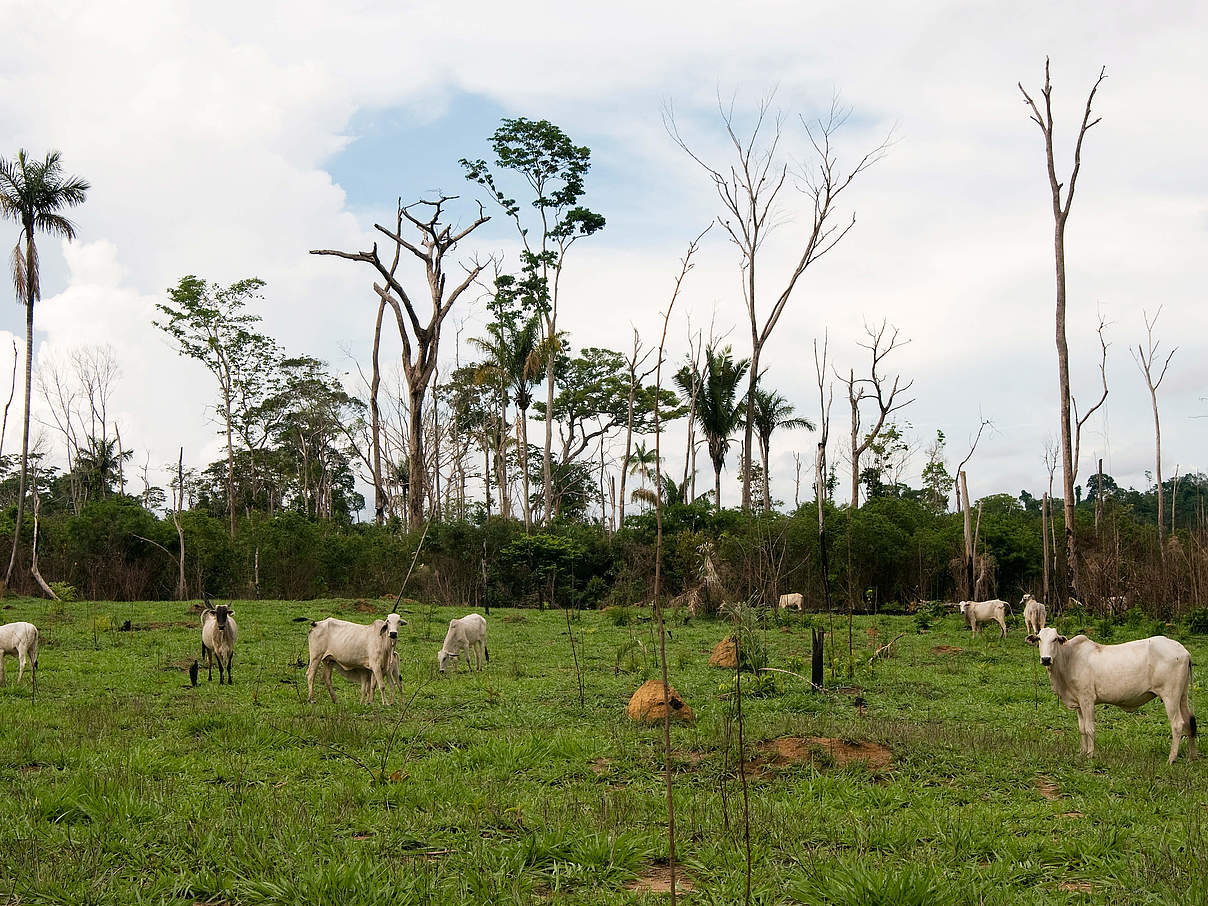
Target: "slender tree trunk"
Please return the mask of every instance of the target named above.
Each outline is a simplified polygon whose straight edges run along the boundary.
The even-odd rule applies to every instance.
[[[382,526],[385,522],[386,494],[382,479],[381,448],[381,422],[378,395],[380,384],[380,368],[379,359],[381,331],[386,304],[385,300],[380,300],[376,319],[372,359],[372,371],[370,393],[372,464],[374,488],[374,501],[375,523]]]
[[[527,407],[518,410],[517,429],[517,437],[519,448],[519,456],[522,475],[522,510],[524,518],[526,534],[531,531],[532,523],[532,516],[530,498],[530,481],[528,459],[527,423]]]
[[[974,539],[971,518],[970,502],[967,488],[966,473],[962,470],[959,475],[963,513],[963,520],[965,551],[965,567],[966,593],[971,601],[976,596],[975,574],[975,560]]]
[[[224,411],[226,431],[227,465],[226,486],[228,501],[228,509],[230,524],[230,534],[233,539],[236,532],[236,514],[233,488],[234,482],[233,475],[234,471],[231,414],[230,379],[228,374],[223,383]]]
[[[1042,544],[1044,561],[1043,574],[1043,599],[1046,605],[1050,603],[1051,575],[1051,541],[1049,529],[1049,522],[1050,500],[1049,495],[1045,493],[1042,499]]]
[[[721,473],[722,469],[721,465],[715,465],[715,503],[716,511],[720,512],[721,508],[720,496],[721,480]]]
[[[769,448],[770,444],[760,440],[761,460],[763,471],[762,481],[763,507],[764,511],[770,511],[770,505],[771,501],[770,494],[769,473]]]
[[[1154,420],[1155,440],[1155,469],[1157,488],[1157,514],[1158,536],[1161,556],[1164,560],[1166,553],[1164,515],[1165,511],[1162,469],[1160,424],[1156,393],[1156,387],[1151,387],[1151,400]]]
[[[555,390],[555,356],[551,354],[546,365],[546,381],[547,387],[545,429],[543,457],[543,493],[544,507],[543,522],[548,524],[553,512],[553,494],[551,458],[552,454],[552,430]],[[547,339],[552,343],[556,333],[556,303],[551,317],[547,319]]]
[[[40,499],[35,486],[33,492],[33,534],[31,552],[31,574],[46,595],[53,600],[58,600],[58,596],[40,573],[38,562],[38,546]]]
[[[177,531],[179,544],[177,598],[183,601],[186,595],[185,562],[185,539],[180,514],[184,501],[183,466],[183,448],[181,446],[178,461],[177,491],[173,509],[173,521]]]
[[[13,342],[13,365],[10,386],[10,394],[3,411],[3,419],[0,423],[0,455],[3,455],[4,441],[6,436],[7,422],[10,407],[15,395],[15,390],[19,355],[15,339]]]
[[[427,490],[427,471],[423,451],[423,405],[426,388],[419,380],[409,382],[409,466],[408,511],[409,527],[411,531],[419,531],[424,526],[424,501]]]
[[[26,272],[27,295],[26,302],[26,337],[25,392],[23,426],[22,455],[17,508],[12,549],[5,580],[5,588],[10,584],[16,561],[23,520],[27,480],[32,375],[33,330],[34,322],[33,273],[32,228],[26,231],[26,251],[27,255]]]

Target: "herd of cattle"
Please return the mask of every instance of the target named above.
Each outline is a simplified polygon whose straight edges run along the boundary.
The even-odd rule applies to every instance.
[[[1173,738],[1168,762],[1175,762],[1184,736],[1188,741],[1188,759],[1196,758],[1197,723],[1188,698],[1192,682],[1192,657],[1183,645],[1162,635],[1116,645],[1102,645],[1081,634],[1069,639],[1047,626],[1046,606],[1029,594],[1021,600],[1028,642],[1038,646],[1041,665],[1047,669],[1053,691],[1064,705],[1078,713],[1081,753],[1094,755],[1094,709],[1097,704],[1112,704],[1132,712],[1155,697],[1163,699]],[[360,687],[361,703],[372,703],[377,689],[385,703],[392,704],[401,680],[396,645],[399,627],[407,624],[396,612],[367,625],[331,618],[314,622],[308,636],[309,660],[307,671],[308,700],[314,702],[314,678],[319,671],[332,699],[336,700],[331,681],[333,670]],[[217,660],[220,685],[231,682],[231,667],[238,630],[231,605],[213,605],[207,597],[201,625],[202,651],[210,680]],[[451,622],[436,660],[441,674],[464,653],[469,667],[471,654],[479,671],[490,658],[486,643],[486,620],[476,612]],[[32,622],[0,624],[0,685],[6,682],[4,660],[11,655],[19,659],[18,684],[29,661],[32,683],[36,689],[39,634]],[[1007,602],[1000,600],[956,604],[975,635],[980,623],[997,622],[1005,638]],[[802,594],[781,595],[779,608],[802,610]]]

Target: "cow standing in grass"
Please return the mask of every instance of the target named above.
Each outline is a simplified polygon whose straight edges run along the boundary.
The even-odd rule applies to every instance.
[[[361,703],[372,703],[376,689],[381,689],[383,703],[393,703],[387,685],[387,676],[392,678],[391,685],[397,686],[399,668],[395,648],[399,627],[407,623],[395,612],[368,625],[330,618],[314,623],[308,637],[309,661],[307,672],[308,701],[314,702],[314,681],[317,670],[323,668],[322,678],[332,700],[336,701],[330,675],[335,670],[350,681],[361,685]]]
[[[1046,626],[1047,612],[1044,604],[1035,599],[1029,592],[1021,600],[1020,604],[1023,609],[1023,616],[1026,630],[1029,635],[1035,635]]]
[[[997,622],[1001,629],[1001,638],[1007,634],[1005,615],[1007,604],[1001,600],[995,599],[990,601],[976,602],[968,601],[960,602],[959,607],[973,633],[977,635],[979,622]]]
[[[15,656],[19,663],[18,683],[20,683],[28,660],[31,665],[31,682],[36,690],[37,655],[39,639],[39,632],[33,623],[20,621],[0,626],[0,685],[6,685],[4,659],[8,656]]]
[[[1188,696],[1191,680],[1191,657],[1187,649],[1177,641],[1161,636],[1115,645],[1100,645],[1082,634],[1068,639],[1049,626],[1027,640],[1038,645],[1041,664],[1048,669],[1052,689],[1067,707],[1077,712],[1081,737],[1080,750],[1086,756],[1094,755],[1094,708],[1098,703],[1113,704],[1131,712],[1155,697],[1163,699],[1171,728],[1172,742],[1168,762],[1176,761],[1182,737],[1188,737],[1188,759],[1196,758],[1197,723]]]
[[[224,665],[226,684],[233,684],[231,669],[234,648],[237,637],[237,627],[232,608],[228,605],[213,606],[207,595],[205,601],[207,607],[202,616],[202,656],[207,660],[208,680],[212,681],[213,660],[217,659],[220,675],[220,686],[224,681]]]
[[[460,618],[451,620],[446,636],[438,655],[438,668],[440,673],[444,674],[449,663],[456,664],[461,653],[465,651],[467,667],[469,667],[472,652],[477,669],[481,671],[484,659],[489,664],[489,651],[486,646],[486,619],[475,612]]]

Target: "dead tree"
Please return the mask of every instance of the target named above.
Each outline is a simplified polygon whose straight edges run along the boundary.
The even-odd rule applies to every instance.
[[[976,546],[971,526],[971,513],[967,487],[965,467],[974,454],[975,450],[986,427],[992,427],[992,421],[981,416],[978,431],[971,443],[969,452],[957,467],[954,485],[958,512],[963,512],[963,522],[965,553],[965,575],[968,592],[971,596],[976,585],[975,578],[975,550]]]
[[[824,602],[831,625],[830,632],[832,643],[834,638],[833,611],[829,580],[829,561],[825,528],[825,502],[827,495],[827,450],[831,405],[833,401],[833,384],[828,389],[825,385],[828,349],[828,340],[825,333],[822,354],[819,358],[816,338],[814,342],[814,354],[820,406],[819,430],[815,466],[815,495],[817,507],[821,580]],[[822,671],[823,657],[823,634],[815,627],[812,636],[811,680],[814,688],[821,688],[823,681]]]
[[[1061,598],[1068,597],[1078,584],[1076,539],[1074,529],[1074,485],[1077,464],[1076,445],[1072,427],[1068,345],[1066,335],[1066,305],[1065,231],[1080,169],[1082,144],[1088,130],[1100,122],[1099,118],[1091,119],[1093,97],[1107,73],[1103,67],[1088,96],[1074,151],[1073,166],[1066,186],[1058,178],[1054,159],[1052,97],[1049,61],[1046,57],[1044,86],[1042,92],[1044,109],[1042,113],[1037,104],[1019,82],[1019,88],[1031,112],[1030,118],[1042,131],[1053,210],[1056,283],[1056,342],[1058,363],[1067,571],[1067,587]]]
[[[724,209],[718,220],[739,252],[742,291],[749,318],[752,347],[747,398],[748,411],[754,411],[762,352],[804,272],[840,242],[854,226],[856,217],[838,219],[838,200],[856,177],[883,157],[890,143],[888,137],[847,169],[840,165],[834,141],[851,112],[833,99],[827,114],[814,121],[799,117],[805,132],[810,162],[794,173],[780,148],[784,122],[781,112],[771,115],[772,94],[761,100],[755,122],[749,133],[740,136],[732,104],[727,108],[718,98],[718,108],[732,154],[730,164],[712,165],[691,149],[678,130],[672,109],[664,110],[664,123],[673,140],[705,171]],[[800,255],[767,312],[758,311],[757,274],[763,242],[776,227],[790,221],[791,216],[779,199],[781,191],[790,181],[800,189],[810,210],[798,244]],[[750,483],[753,443],[753,421],[746,419],[741,470],[743,478],[742,505],[745,511],[751,507]]]
[[[383,281],[372,284],[377,297],[394,311],[402,345],[402,369],[407,384],[408,404],[408,442],[409,476],[407,492],[407,511],[410,529],[417,530],[424,524],[424,506],[428,485],[423,445],[424,405],[428,389],[436,369],[441,327],[456,301],[476,279],[489,262],[474,261],[470,266],[463,265],[464,279],[450,290],[447,285],[446,258],[464,238],[489,220],[480,203],[477,217],[466,226],[458,228],[441,221],[445,205],[458,197],[441,195],[435,200],[422,200],[404,206],[399,198],[394,230],[377,223],[374,228],[394,244],[393,258],[388,265],[380,258],[376,241],[368,252],[348,252],[326,249],[312,250],[311,254],[328,255],[371,264]],[[426,323],[422,323],[415,304],[401,281],[398,270],[403,249],[423,263],[432,307]],[[405,223],[420,234],[417,244],[402,236]],[[430,215],[425,219],[411,212],[418,208],[426,208]]]
[[[627,413],[625,443],[620,472],[619,507],[619,525],[624,525],[626,494],[626,482],[632,456],[632,444],[635,403],[636,395],[643,381],[658,368],[660,363],[639,374],[638,370],[654,350],[647,349],[643,354],[639,331],[634,327],[633,332],[633,344],[632,353],[626,361],[628,384]]]
[[[1132,352],[1133,357],[1145,378],[1151,401],[1154,420],[1155,440],[1155,468],[1157,491],[1157,517],[1159,544],[1163,559],[1165,558],[1164,495],[1162,472],[1160,423],[1157,399],[1157,391],[1163,380],[1171,360],[1178,347],[1170,350],[1155,377],[1156,364],[1160,342],[1153,338],[1153,328],[1161,311],[1160,307],[1151,320],[1143,311],[1147,332],[1147,342],[1145,348],[1139,343]],[[1173,516],[1171,526],[1173,531]]]
[[[856,379],[852,368],[846,380],[839,375],[839,380],[846,386],[851,412],[850,454],[851,460],[851,509],[858,508],[859,458],[875,441],[884,427],[888,416],[913,402],[914,398],[898,401],[899,394],[904,394],[913,384],[913,379],[902,385],[900,375],[894,376],[892,384],[886,393],[887,376],[879,372],[882,361],[893,351],[910,341],[898,341],[898,328],[891,328],[884,319],[876,330],[865,323],[865,330],[871,342],[858,344],[871,352],[870,377]],[[861,440],[860,436],[861,420],[860,404],[865,400],[874,400],[877,406],[875,423]],[[892,333],[886,338],[887,329],[892,329]]]

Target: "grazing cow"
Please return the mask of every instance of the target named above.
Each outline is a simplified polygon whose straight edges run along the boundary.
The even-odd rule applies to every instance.
[[[978,631],[978,623],[996,621],[1001,627],[1001,637],[1005,637],[1007,633],[1005,617],[1006,602],[997,599],[980,602],[964,601],[959,604],[960,610],[975,635]]]
[[[438,655],[438,670],[443,674],[448,663],[452,661],[455,667],[460,654],[464,651],[469,665],[470,652],[473,653],[477,669],[482,670],[483,658],[489,665],[489,651],[486,647],[486,620],[478,613],[471,613],[461,618],[451,620],[446,636]]]
[[[803,595],[799,592],[780,595],[778,605],[780,610],[795,609],[799,612],[803,612]]]
[[[1130,712],[1157,696],[1163,700],[1171,728],[1172,742],[1168,763],[1175,762],[1183,735],[1188,737],[1188,759],[1196,758],[1196,719],[1189,702],[1188,692],[1191,682],[1191,658],[1187,649],[1177,641],[1161,636],[1115,645],[1101,645],[1081,634],[1069,640],[1050,627],[1028,637],[1028,641],[1038,645],[1041,664],[1048,669],[1052,689],[1065,706],[1077,712],[1081,738],[1080,751],[1087,756],[1094,755],[1094,707],[1100,703],[1116,705]]]
[[[39,634],[35,625],[28,622],[14,622],[0,626],[0,686],[7,683],[4,664],[5,657],[12,655],[18,659],[19,665],[18,683],[20,684],[28,658],[31,665],[31,682],[36,689],[37,654]]]
[[[238,630],[233,611],[229,605],[219,605],[215,608],[208,597],[204,595],[207,608],[202,615],[202,655],[207,661],[208,680],[212,681],[213,661],[217,659],[220,675],[220,686],[224,681],[224,665],[226,684],[233,684],[231,666]]]
[[[398,671],[395,648],[399,627],[408,623],[396,613],[366,625],[330,618],[314,623],[308,637],[309,661],[307,672],[308,701],[314,702],[314,675],[322,664],[323,678],[332,700],[336,701],[331,682],[332,670],[338,670],[341,675],[361,685],[361,702],[373,703],[375,689],[381,689],[383,703],[392,704],[386,681],[393,662],[393,680],[397,683]]]
[[[1047,613],[1045,605],[1034,598],[1032,594],[1026,593],[1019,604],[1023,607],[1023,615],[1026,629],[1029,635],[1036,634],[1046,626]]]

